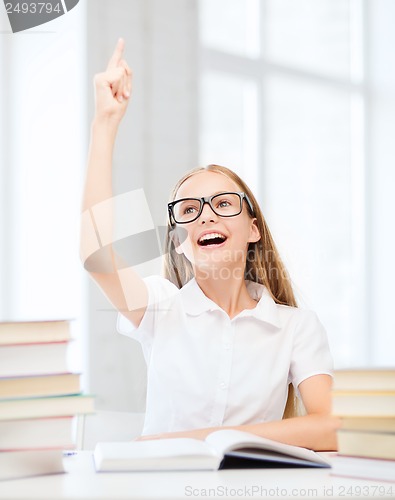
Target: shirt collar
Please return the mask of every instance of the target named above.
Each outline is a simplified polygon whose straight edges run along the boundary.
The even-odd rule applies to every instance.
[[[247,289],[253,299],[258,301],[257,306],[252,309],[247,309],[241,312],[237,317],[253,317],[281,329],[281,323],[278,310],[278,307],[265,286],[255,282],[246,280]],[[197,316],[207,311],[222,310],[217,304],[206,296],[201,289],[193,277],[188,283],[181,288],[180,293],[181,293],[186,313],[193,316]]]

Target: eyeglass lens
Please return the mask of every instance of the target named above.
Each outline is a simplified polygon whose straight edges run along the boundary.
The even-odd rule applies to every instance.
[[[215,196],[209,202],[210,206],[215,213],[220,216],[227,217],[238,215],[241,211],[241,204],[242,200],[240,195],[235,193],[222,193]],[[175,221],[182,223],[189,222],[197,218],[200,212],[203,201],[198,199],[191,199],[193,198],[181,200],[173,205],[173,210]]]

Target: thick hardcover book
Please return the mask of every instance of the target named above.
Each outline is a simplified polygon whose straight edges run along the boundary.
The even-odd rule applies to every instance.
[[[77,394],[81,392],[80,375],[75,373],[70,373],[66,372],[46,375],[42,376],[38,375],[28,377],[24,376],[14,377],[0,377],[0,399],[53,396],[72,394]]]
[[[80,394],[79,395],[50,397],[42,398],[28,398],[0,400],[0,421],[5,420],[20,419],[39,418],[65,416],[70,416],[78,414],[94,413],[94,396]]]
[[[370,369],[366,368],[361,368],[359,369],[349,369],[335,370],[334,375],[334,385],[333,389],[336,391],[395,391],[395,369],[387,368],[374,368]]]
[[[70,416],[66,417],[41,418],[12,420],[0,420],[0,453],[6,451],[42,449],[58,448],[59,449],[73,449],[75,446],[75,430],[76,426],[75,417]]]
[[[395,417],[395,391],[332,391],[332,414],[344,417],[355,417],[359,416],[368,417]]]
[[[345,455],[395,460],[395,432],[384,432],[357,430],[340,429],[337,431],[338,449],[340,455]]]
[[[33,343],[50,342],[57,342],[68,341],[71,339],[70,326],[69,320],[56,320],[54,321],[39,321],[7,322],[0,322],[0,345],[7,345]]]
[[[58,342],[27,344],[5,345],[0,346],[0,377],[6,377],[40,375],[67,372],[67,352],[69,341]]]
[[[0,480],[7,480],[42,475],[64,473],[63,458],[63,451],[58,449],[52,450],[47,450],[37,449],[39,450],[0,452]]]
[[[395,433],[395,417],[367,417],[363,416],[349,417],[342,417],[342,429],[345,430],[365,431],[378,432],[390,432]]]
[[[190,438],[178,438],[125,442],[103,442],[96,445],[94,452],[94,459],[96,470],[102,472],[113,471],[176,470],[214,470],[228,468],[285,467],[330,467],[330,461],[309,449],[284,444],[241,431],[235,430],[219,430],[210,434],[204,441]]]

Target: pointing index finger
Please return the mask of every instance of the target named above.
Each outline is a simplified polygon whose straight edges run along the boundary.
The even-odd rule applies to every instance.
[[[114,51],[109,61],[107,68],[107,70],[110,69],[118,67],[119,62],[122,60],[125,43],[123,38],[119,38],[119,39],[116,46]]]

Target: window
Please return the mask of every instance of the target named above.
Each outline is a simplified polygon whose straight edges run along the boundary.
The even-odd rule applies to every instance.
[[[327,329],[336,367],[389,363],[381,348],[372,348],[377,333],[370,330],[372,312],[370,276],[373,262],[368,243],[372,220],[366,177],[371,175],[367,118],[369,107],[369,90],[365,62],[367,47],[366,3],[359,0],[297,0],[234,0],[225,2],[221,0],[200,0],[200,57],[201,73],[200,164],[219,163],[234,169],[249,183],[259,200],[281,254],[290,272],[300,305],[316,310]]]

